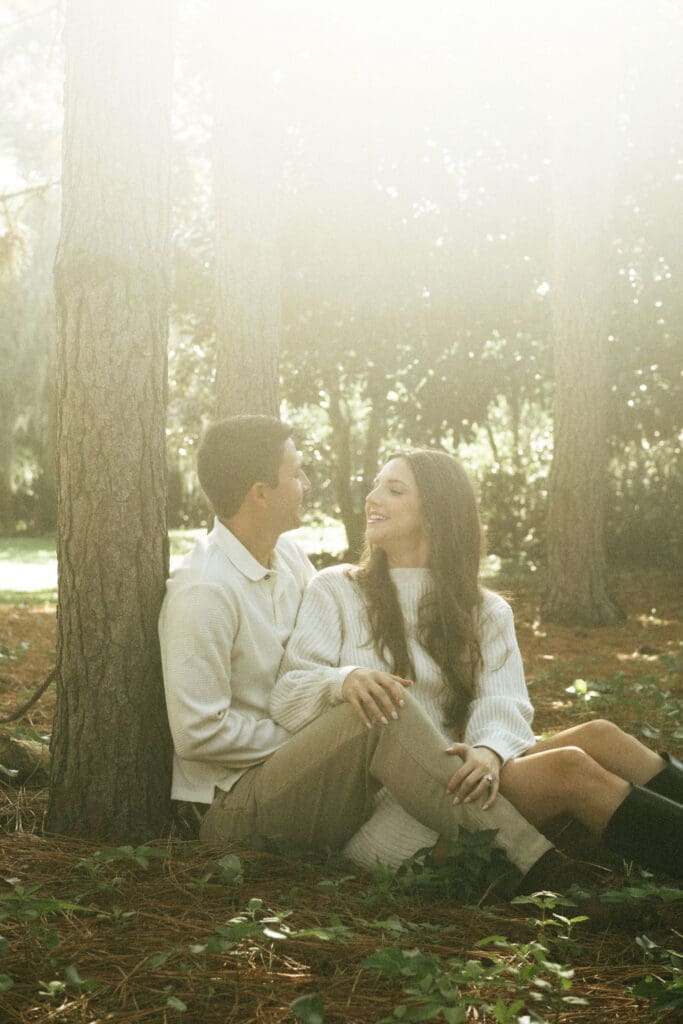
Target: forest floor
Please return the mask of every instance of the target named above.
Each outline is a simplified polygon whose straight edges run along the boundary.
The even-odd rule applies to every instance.
[[[571,923],[572,908],[547,897],[532,903],[481,904],[444,896],[455,887],[454,876],[417,862],[395,876],[381,870],[370,878],[337,859],[252,849],[212,850],[178,835],[133,850],[45,835],[41,829],[48,794],[40,777],[21,788],[8,779],[0,786],[0,1023],[188,1021],[198,1024],[301,1021],[305,1024],[368,1024],[381,1020],[598,1023],[603,1022],[672,1024],[683,1019],[683,892],[606,857],[575,827],[560,834],[560,845],[604,866],[603,897],[639,908],[639,920],[628,930],[595,931],[589,922]],[[580,631],[538,623],[538,584],[534,579],[516,580],[504,591],[512,601],[539,734],[599,716],[611,718],[655,748],[683,752],[683,594],[678,577],[662,574],[619,576],[614,591],[628,618],[619,627]],[[29,697],[53,666],[56,627],[54,604],[0,604],[0,717],[4,717]],[[40,742],[51,730],[55,696],[52,687],[22,719],[0,728],[0,732]],[[463,856],[486,860],[485,848],[463,848]]]

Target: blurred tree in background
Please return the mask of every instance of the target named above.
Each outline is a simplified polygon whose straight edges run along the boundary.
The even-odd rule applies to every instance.
[[[553,164],[552,97],[541,7],[529,3],[530,19],[501,8],[493,20],[485,4],[446,29],[441,5],[427,6],[418,19],[401,5],[363,10],[302,2],[289,5],[267,89],[282,131],[255,134],[260,163],[277,184],[282,347],[280,388],[284,412],[299,425],[315,480],[311,510],[342,515],[353,550],[362,532],[362,498],[379,461],[396,443],[437,443],[461,454],[478,479],[490,550],[510,562],[545,565],[548,477],[553,455]],[[681,210],[683,42],[677,6],[660,0],[646,9],[628,3],[617,26],[625,71],[618,95],[610,203],[601,274],[610,308],[601,310],[606,337],[607,557],[612,563],[668,566],[683,559],[683,464],[681,458]],[[169,516],[172,525],[198,525],[207,514],[193,476],[193,448],[215,402],[217,304],[213,296],[216,271],[211,74],[214,48],[207,22],[212,3],[180,3],[176,71],[173,199],[175,280],[169,353]],[[10,528],[39,529],[46,521],[36,483],[49,478],[50,420],[29,419],[42,379],[49,382],[52,321],[47,274],[54,242],[56,189],[26,200],[9,200],[2,215],[3,254],[17,233],[32,239],[21,251],[21,270],[3,271],[0,300],[16,332],[2,331],[3,354],[15,382],[1,418],[5,516]],[[58,134],[60,60],[57,11],[19,2],[2,4],[2,93],[16,114],[3,129],[11,156],[3,193],[58,177],[59,169],[38,143]],[[255,229],[273,244],[274,217],[263,208],[252,210]],[[246,88],[240,95],[242,115],[253,130],[259,123]],[[19,371],[18,352],[33,352],[31,337],[47,346]],[[41,206],[46,227],[30,231]],[[43,304],[21,298],[27,285]],[[588,354],[585,381],[594,373]]]

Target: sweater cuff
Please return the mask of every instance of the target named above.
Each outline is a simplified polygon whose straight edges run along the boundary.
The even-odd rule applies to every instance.
[[[347,677],[360,666],[350,665],[352,666],[342,666],[335,670],[335,677],[329,682],[329,690],[330,700],[332,704],[336,704],[344,702],[344,698],[342,695],[342,687]]]
[[[499,734],[490,734],[478,738],[470,744],[473,747],[486,747],[492,750],[502,759],[501,768],[510,760],[518,756],[528,749],[528,745],[519,739],[515,742],[509,735],[504,737]]]

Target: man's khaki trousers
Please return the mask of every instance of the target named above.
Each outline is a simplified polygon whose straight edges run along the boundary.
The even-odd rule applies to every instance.
[[[523,874],[553,845],[500,794],[490,809],[483,811],[480,802],[454,805],[445,785],[462,762],[457,756],[446,753],[446,741],[411,694],[406,692],[398,720],[384,725],[363,726],[348,703],[333,707],[294,736],[264,763],[248,770],[229,792],[219,792],[201,824],[200,839],[213,842],[239,840],[258,833],[308,848],[341,848],[371,814],[373,796],[384,785],[409,814],[431,829],[449,838],[456,838],[460,825],[469,830],[498,829],[496,843]]]

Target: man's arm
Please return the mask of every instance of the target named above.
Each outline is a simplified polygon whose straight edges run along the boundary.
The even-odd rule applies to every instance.
[[[288,737],[287,731],[267,717],[261,718],[234,708],[231,672],[231,654],[239,623],[237,609],[220,586],[196,583],[171,595],[164,609],[160,631],[167,709],[176,754],[183,759],[219,763],[230,767],[243,768],[260,763],[282,746]]]

